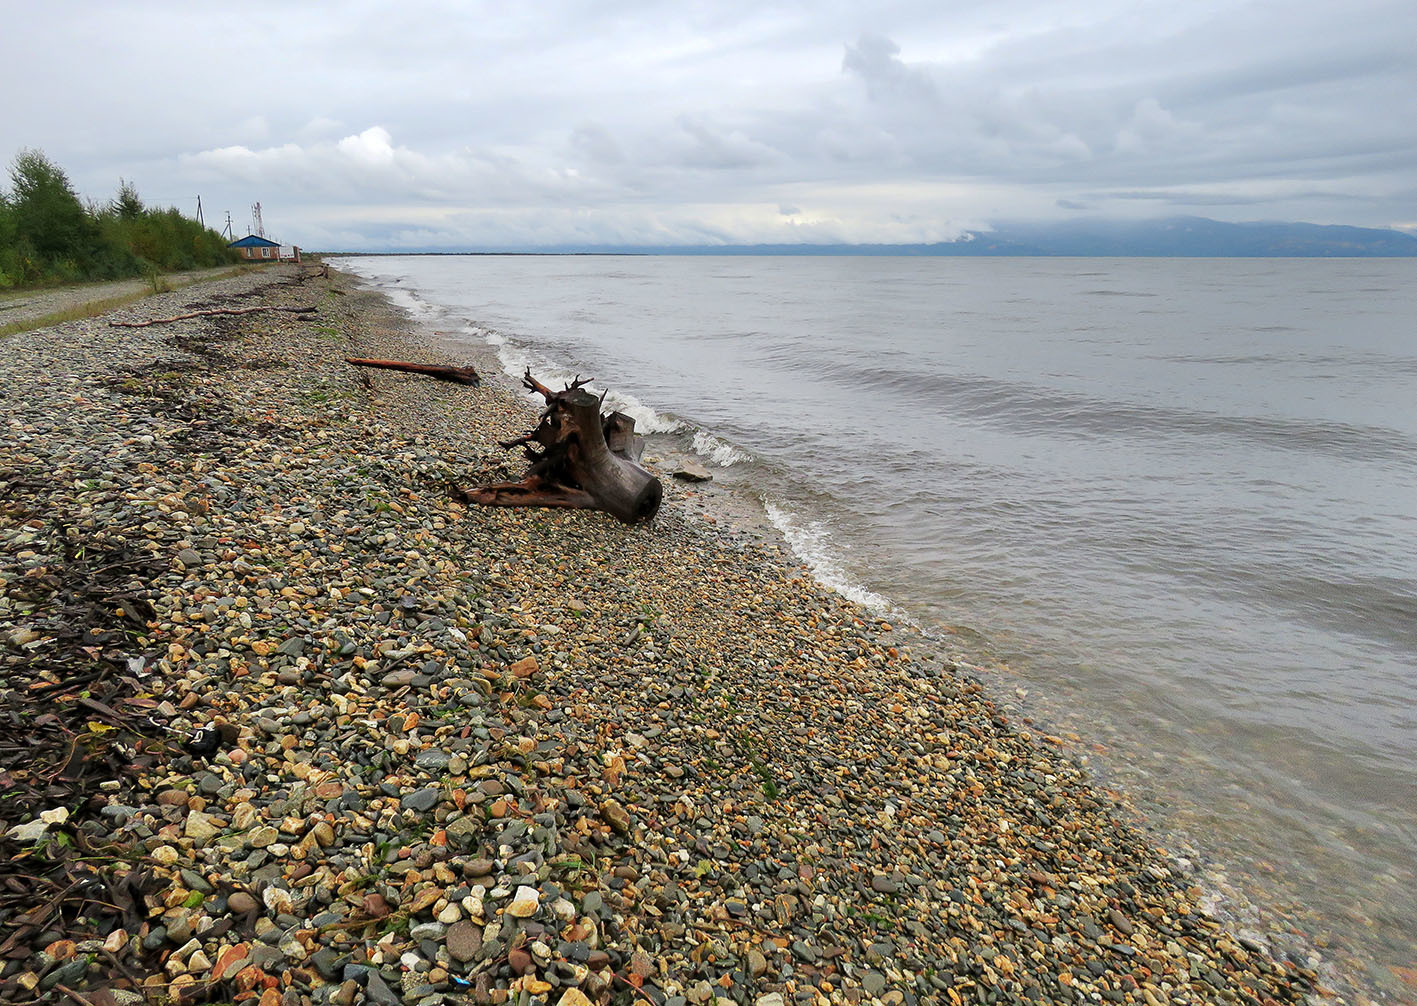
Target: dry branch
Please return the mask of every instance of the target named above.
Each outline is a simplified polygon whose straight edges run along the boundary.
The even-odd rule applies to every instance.
[[[386,369],[419,374],[432,377],[436,379],[471,386],[478,386],[481,382],[480,376],[473,367],[459,367],[430,365],[374,359],[358,358],[347,358],[347,362],[353,365],[372,368]]]
[[[306,314],[313,313],[318,309],[314,306],[302,307],[262,306],[244,308],[199,310],[165,318],[160,318],[139,322],[110,321],[110,327],[141,328],[155,325],[172,323],[193,318],[228,315],[244,315],[264,311],[273,311],[297,314]]]

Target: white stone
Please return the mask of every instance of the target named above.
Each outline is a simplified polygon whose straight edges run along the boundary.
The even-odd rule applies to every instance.
[[[160,863],[167,866],[175,865],[179,858],[179,852],[171,846],[165,845],[161,845],[152,850],[151,856]]]
[[[6,834],[10,837],[22,842],[39,841],[47,831],[49,825],[41,820],[37,819],[11,828]]]
[[[290,892],[281,888],[272,886],[266,889],[262,895],[266,908],[279,914],[293,912],[293,899]]]
[[[278,949],[288,958],[294,961],[303,961],[310,955],[304,946],[293,934],[288,934],[278,943]]]
[[[516,890],[512,900],[505,909],[506,913],[518,917],[529,917],[535,913],[539,906],[539,893],[535,888],[520,886]]]

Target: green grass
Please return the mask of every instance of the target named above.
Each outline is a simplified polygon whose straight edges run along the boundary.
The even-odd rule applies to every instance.
[[[0,338],[12,335],[74,321],[93,318],[144,299],[157,293],[168,292],[173,289],[164,275],[149,280],[149,288],[127,294],[91,301],[42,316],[0,325]],[[251,266],[240,266],[178,285],[185,286],[233,277],[250,271]],[[27,290],[5,295],[7,299],[29,295],[35,292]],[[79,283],[62,288],[68,290],[81,290],[87,286],[96,285]]]
[[[0,337],[2,337],[52,326],[67,322],[92,318],[151,296],[151,292],[145,290],[121,296],[84,303],[61,311],[0,326]]]

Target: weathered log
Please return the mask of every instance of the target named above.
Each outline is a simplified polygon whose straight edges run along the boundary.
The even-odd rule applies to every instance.
[[[528,388],[542,395],[547,404],[535,429],[524,437],[503,444],[504,449],[521,446],[532,466],[522,481],[474,488],[462,494],[471,501],[488,506],[545,506],[603,510],[625,523],[637,523],[653,518],[662,500],[662,484],[639,464],[644,438],[634,433],[634,420],[618,411],[602,417],[600,410],[603,400],[582,387],[588,382],[577,379],[559,393],[535,381],[528,369],[522,381]]]
[[[231,309],[212,309],[195,311],[164,318],[159,318],[138,322],[110,321],[110,327],[140,328],[172,323],[193,318],[228,315],[243,315],[265,311],[272,311],[299,314],[313,313],[318,309],[313,306],[299,307],[261,306]]]
[[[394,370],[425,375],[441,380],[471,386],[481,385],[481,377],[473,367],[458,367],[420,364],[376,359],[356,358],[346,358],[349,364],[365,367]]]

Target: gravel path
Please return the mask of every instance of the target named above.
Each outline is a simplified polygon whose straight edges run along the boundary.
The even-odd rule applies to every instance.
[[[152,288],[149,281],[143,277],[99,283],[88,283],[52,289],[30,290],[0,295],[0,326],[40,319],[103,301],[140,294]],[[160,279],[175,290],[233,271],[232,266],[179,273],[164,274]]]
[[[281,285],[282,269],[155,297],[116,314],[134,320],[202,305],[316,304],[317,317],[263,314],[123,331],[99,318],[0,342],[0,589],[0,692],[30,693],[73,659],[119,667],[132,684],[117,718],[141,710],[146,726],[95,728],[75,742],[120,752],[127,767],[66,809],[0,802],[1,856],[38,864],[78,847],[104,898],[76,884],[45,913],[0,909],[0,998],[135,1003],[145,997],[275,1004],[336,1003],[795,1003],[1286,1003],[1302,1001],[1313,975],[1254,941],[1234,937],[1199,908],[1200,893],[1049,740],[1011,723],[965,674],[905,649],[897,633],[813,582],[771,545],[684,519],[688,490],[672,483],[653,526],[628,529],[597,513],[463,508],[445,488],[516,475],[521,464],[494,446],[530,427],[527,401],[497,382],[472,390],[344,365],[345,354],[460,363],[345,277]],[[87,649],[63,623],[63,570],[121,576]]]

